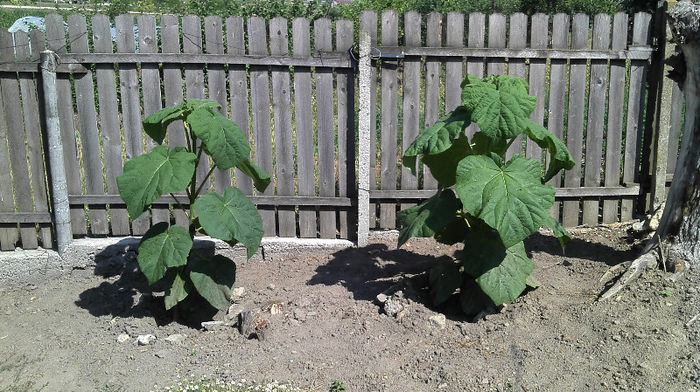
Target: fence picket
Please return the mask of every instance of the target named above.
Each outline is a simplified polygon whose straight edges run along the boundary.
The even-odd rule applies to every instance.
[[[315,196],[314,139],[313,135],[312,102],[312,92],[311,69],[307,67],[294,67],[294,86],[297,162],[298,192],[300,196]],[[310,55],[310,28],[309,21],[304,18],[296,18],[293,22],[293,57],[306,57]],[[299,206],[299,236],[304,237],[317,237],[317,220],[315,208],[306,206]]]
[[[75,92],[78,116],[78,122],[81,142],[82,160],[85,172],[86,189],[88,194],[104,194],[104,183],[102,173],[102,163],[100,155],[99,136],[97,126],[97,117],[95,105],[95,96],[92,71],[87,73],[74,75]],[[68,17],[68,30],[72,53],[89,53],[87,24],[84,14],[73,14]],[[105,206],[95,205],[88,205],[91,233],[101,235],[108,234],[109,230]]]
[[[625,89],[626,69],[626,60],[612,60],[610,64],[609,98],[605,161],[604,186],[620,186],[621,147],[623,124],[623,110]],[[624,50],[627,44],[628,16],[624,13],[618,13],[614,16],[612,38],[612,50]],[[611,223],[618,221],[619,200],[605,199],[603,203],[603,223]]]
[[[174,106],[183,102],[182,76],[182,70],[179,64],[171,64],[163,63],[163,83],[166,106]],[[160,21],[161,27],[162,53],[180,53],[180,28],[178,17],[171,15],[163,15]],[[182,122],[178,121],[170,124],[168,128],[167,137],[168,143],[171,148],[178,145],[183,146],[187,145],[184,127]],[[173,214],[176,224],[185,227],[189,227],[189,221],[187,215],[177,205],[173,207]]]
[[[432,126],[438,119],[440,115],[440,93],[441,73],[442,67],[441,60],[437,58],[426,58],[424,110],[424,129]],[[427,29],[425,39],[426,45],[430,47],[438,47],[442,46],[442,15],[434,12],[428,15],[427,20]],[[429,167],[423,166],[423,189],[437,189],[437,182],[430,172]]]
[[[547,68],[546,59],[533,59],[528,60],[530,61],[529,72],[529,94],[537,98],[536,106],[531,115],[531,119],[538,124],[544,125],[544,119],[546,95],[546,74]],[[530,41],[532,49],[547,49],[549,38],[549,17],[545,14],[539,13],[532,16],[531,21],[531,36]],[[542,160],[542,149],[534,142],[527,139],[526,146],[526,157]]]
[[[485,40],[485,15],[481,13],[470,13],[468,21],[468,48],[483,48]],[[469,57],[467,60],[467,73],[472,76],[480,78],[484,77],[484,58],[474,57]],[[466,132],[469,137],[473,136],[477,131],[479,127],[475,124],[470,124],[467,129]]]
[[[272,94],[274,118],[275,149],[276,157],[275,167],[277,195],[284,196],[294,196],[294,167],[292,129],[290,75],[289,67],[272,67]],[[289,54],[288,45],[288,26],[287,19],[279,17],[269,21],[270,49],[270,55],[286,56]],[[293,206],[277,206],[279,236],[286,237],[296,237],[296,214]]]
[[[445,68],[445,80],[449,81],[445,86],[445,112],[449,113],[461,104],[461,82],[464,78],[463,73],[463,58],[447,58]],[[456,12],[451,12],[447,15],[446,32],[446,47],[452,47],[459,48],[464,46],[464,15]]]
[[[498,13],[494,14],[490,14],[488,24],[488,47],[500,49],[506,47],[506,19],[505,15]],[[487,66],[487,75],[499,75],[505,73],[505,63],[504,59],[490,58],[486,60]]]
[[[404,58],[403,85],[403,113],[402,136],[402,152],[405,152],[418,135],[419,131],[421,99],[421,58],[417,57]],[[405,45],[408,47],[421,47],[421,15],[414,11],[404,14],[404,25]],[[418,177],[411,172],[408,168],[402,165],[401,170],[401,190],[413,190],[418,189]],[[415,205],[415,203],[401,203],[400,208],[405,209]]]
[[[20,90],[26,135],[28,156],[31,173],[31,183],[34,200],[34,207],[37,212],[49,212],[49,204],[46,186],[46,174],[44,164],[42,136],[42,118],[35,74],[25,73],[19,73]],[[34,30],[30,39],[25,32],[19,31],[15,33],[15,47],[17,59],[21,61],[37,61],[41,52],[45,46],[45,39],[41,30]],[[48,249],[52,248],[52,242],[51,223],[40,223],[39,228],[42,247]]]
[[[398,63],[384,58],[381,63],[381,137],[380,164],[381,172],[380,184],[382,190],[396,190],[397,154],[398,86]],[[389,10],[382,13],[381,45],[386,46],[396,46],[398,42],[398,12]],[[396,227],[396,204],[392,202],[380,203],[380,225],[383,229]]]
[[[122,120],[124,131],[125,149],[127,160],[143,154],[144,147],[141,118],[141,108],[139,90],[139,76],[136,64],[119,64],[120,93],[122,114]],[[120,15],[115,18],[115,25],[117,32],[116,46],[118,53],[133,53],[137,50],[135,46],[134,21],[133,15]],[[132,220],[132,231],[134,235],[143,235],[148,229],[150,225],[149,211],[145,211],[141,216]]]
[[[586,128],[586,141],[584,179],[584,186],[600,186],[601,180],[600,176],[602,161],[603,138],[605,130],[605,101],[607,89],[608,66],[606,60],[591,60],[588,106],[588,122]],[[610,48],[610,16],[606,14],[595,15],[592,38],[592,49],[598,49],[605,50]],[[583,224],[594,225],[598,224],[600,202],[596,199],[583,201]]]
[[[253,120],[253,130],[255,150],[255,159],[258,165],[270,175],[274,174],[273,170],[271,136],[269,82],[268,67],[250,66],[251,101]],[[259,17],[251,17],[248,22],[249,55],[268,55],[266,25],[265,20]],[[274,207],[258,206],[259,211],[262,218],[265,235],[272,236],[276,235],[275,214]],[[268,195],[274,195],[274,186],[270,185],[263,194]]]
[[[66,173],[72,173],[67,178],[68,195],[82,195],[81,170],[78,157],[76,130],[72,105],[59,105],[59,117],[64,153],[64,161]],[[45,18],[48,48],[60,55],[67,53],[64,22],[62,16],[55,14],[50,14]],[[74,235],[85,235],[87,231],[84,209],[83,205],[71,205],[71,226]],[[58,102],[72,102],[72,89],[69,74],[58,74],[56,83]]]
[[[528,20],[527,15],[520,13],[516,13],[510,16],[510,25],[508,43],[508,47],[512,49],[525,49],[527,45],[527,34]],[[525,78],[526,74],[526,68],[525,59],[516,59],[512,58],[508,60],[508,75]],[[506,157],[509,159],[515,154],[522,154],[522,135],[518,135],[506,153]]]
[[[354,81],[354,71],[350,69],[336,69],[337,96],[338,150],[338,189],[340,197],[353,197],[354,193],[355,175],[355,134],[354,101],[355,94]],[[353,22],[349,20],[337,20],[336,25],[336,52],[347,52],[354,45],[354,31]],[[354,215],[349,215],[347,209],[341,209],[338,214],[340,238],[351,238]]]
[[[336,171],[335,164],[335,136],[333,94],[333,72],[331,68],[314,69],[316,89],[317,117],[318,161],[319,185],[319,196],[335,196],[335,175]],[[332,42],[331,23],[330,19],[322,18],[314,21],[314,41],[316,54],[320,51],[332,51]],[[336,238],[336,216],[334,208],[321,206],[319,213],[319,225],[321,238]]]

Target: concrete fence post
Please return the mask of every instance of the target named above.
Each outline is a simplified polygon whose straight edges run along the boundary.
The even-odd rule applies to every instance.
[[[50,172],[50,182],[58,251],[61,256],[72,241],[73,235],[72,231],[66,177],[58,111],[58,105],[56,85],[56,78],[57,56],[52,50],[42,51],[40,58],[40,70],[42,78],[43,88],[44,111],[46,118],[48,155]]]
[[[370,89],[371,83],[371,61],[370,57],[371,47],[371,39],[369,33],[361,30],[359,36],[359,108],[358,131],[359,146],[358,150],[358,176],[357,209],[358,213],[357,222],[357,245],[360,247],[368,245],[369,225],[369,199],[370,177],[370,156],[371,118],[370,114],[371,104],[371,93]]]

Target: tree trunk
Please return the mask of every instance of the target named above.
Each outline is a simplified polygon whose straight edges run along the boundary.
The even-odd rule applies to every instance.
[[[690,1],[681,1],[669,11],[669,22],[675,41],[682,51],[684,60],[684,69],[678,70],[679,82],[686,101],[685,123],[680,153],[672,184],[668,194],[664,211],[654,238],[648,243],[645,252],[660,244],[659,252],[668,269],[694,265],[700,262],[700,84],[700,4]]]

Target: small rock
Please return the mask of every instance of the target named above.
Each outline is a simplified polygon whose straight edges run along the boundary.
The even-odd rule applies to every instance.
[[[389,298],[389,296],[383,293],[381,293],[377,295],[376,298],[379,303],[385,303]]]
[[[623,338],[619,335],[613,335],[612,338],[612,340],[617,341],[619,341]]]
[[[238,304],[233,304],[228,308],[227,315],[228,320],[235,320],[237,319],[240,312],[244,310],[243,306],[242,306]]]
[[[396,299],[393,297],[387,299],[384,303],[383,309],[386,314],[390,316],[395,317],[404,309],[403,305]]]
[[[437,315],[430,316],[429,319],[431,323],[433,325],[442,329],[445,328],[446,324],[446,317],[442,314],[435,314]]]
[[[691,286],[692,287],[690,287],[686,290],[688,294],[689,293],[696,293],[697,291],[697,289],[696,288]]]
[[[163,352],[157,352],[153,354],[158,358],[162,358],[161,359],[165,357],[165,353]]]
[[[231,295],[231,300],[235,301],[234,302],[239,299],[243,296],[245,292],[245,288],[243,287],[237,287],[233,289]]]
[[[223,321],[207,321],[201,323],[202,328],[208,331],[212,331],[220,329],[225,326]]]
[[[272,283],[271,283],[266,287],[270,290],[274,290],[276,289],[276,285]]]
[[[268,321],[262,317],[259,311],[246,310],[239,314],[239,330],[243,336],[249,339],[256,338],[263,341],[265,329],[268,327]]]
[[[173,343],[181,343],[186,339],[187,335],[181,334],[172,334],[165,338],[166,341]]]
[[[265,303],[261,308],[262,311],[270,313],[272,315],[277,315],[282,313],[283,309],[283,301],[273,300]]]
[[[123,343],[130,340],[132,338],[127,334],[120,334],[117,338],[117,342],[122,343]]]
[[[140,335],[137,337],[137,341],[138,345],[143,346],[151,344],[152,342],[156,340],[155,336],[151,334],[146,334],[148,335]]]
[[[632,224],[632,231],[639,233],[640,232],[646,231],[644,225],[645,227],[645,222],[643,221],[637,221]]]

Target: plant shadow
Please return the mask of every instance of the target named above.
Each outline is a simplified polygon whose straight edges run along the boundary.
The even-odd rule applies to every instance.
[[[190,311],[191,303],[183,303],[189,307],[186,314],[178,314],[175,308],[165,311],[164,294],[165,288],[157,281],[152,287],[140,270],[137,261],[137,252],[139,239],[127,238],[108,246],[95,255],[95,261],[94,274],[107,279],[98,286],[81,292],[75,304],[84,309],[88,310],[90,314],[96,317],[109,315],[113,317],[126,318],[140,318],[153,317],[159,327],[174,322],[195,328],[200,328],[202,321],[209,321],[218,311],[210,306],[196,306],[194,312]],[[204,256],[214,256],[214,242],[197,240],[197,253]]]
[[[566,244],[564,251],[555,236],[536,233],[524,240],[526,249],[529,255],[536,252],[542,252],[561,257],[570,258],[583,259],[603,263],[609,266],[613,266],[619,264],[635,259],[637,255],[637,251],[632,247],[628,247],[625,249],[619,249],[600,242],[589,241],[579,238],[574,238]],[[628,242],[634,241],[631,237],[625,237],[624,240]]]

